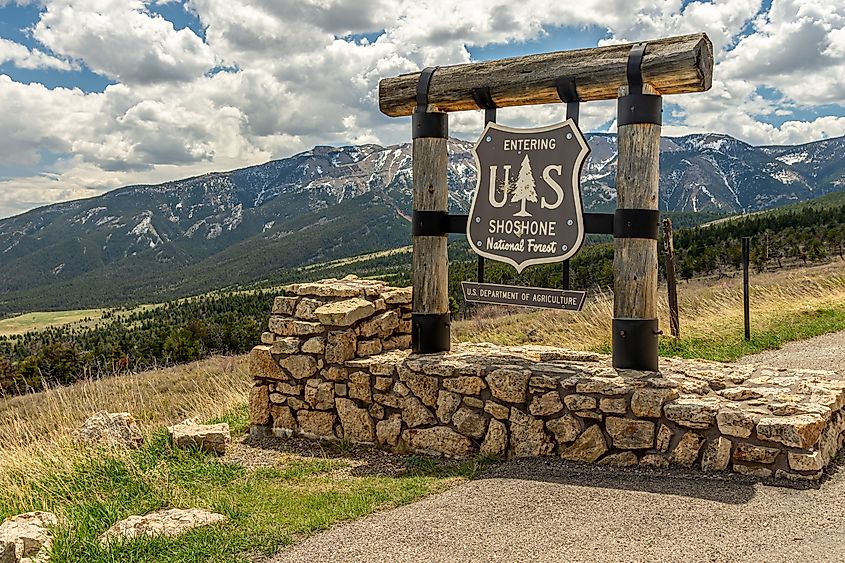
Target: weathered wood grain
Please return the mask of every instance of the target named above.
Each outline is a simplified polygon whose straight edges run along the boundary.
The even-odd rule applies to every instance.
[[[658,210],[659,149],[661,126],[647,123],[618,126],[618,158],[616,182],[617,190],[617,208],[651,209]],[[614,243],[614,317],[619,318],[652,319],[657,317],[657,293],[658,259],[657,239],[615,238]],[[649,84],[643,87],[643,93],[656,93]],[[627,94],[627,86],[619,89],[619,97]]]
[[[563,76],[575,76],[578,96],[583,101],[615,99],[619,88],[627,84],[626,72],[630,43],[578,50],[556,52],[490,61],[442,67],[433,75],[429,90],[429,110],[446,112],[477,109],[471,94],[472,88],[489,86],[492,98],[498,107],[552,103],[560,102],[555,86],[555,80]],[[650,84],[660,95],[707,91],[712,85],[713,45],[705,33],[650,40],[642,62],[644,82]],[[379,105],[382,112],[393,117],[409,115],[414,111],[419,72],[381,80],[379,87]]]
[[[448,269],[447,236],[418,236],[413,238],[413,312],[427,314],[441,314],[449,311],[448,294]],[[421,211],[448,211],[448,201],[447,168],[448,164],[447,139],[433,138],[418,138],[413,140],[412,150],[413,166],[413,209]]]
[[[679,314],[677,290],[676,275],[676,257],[674,248],[672,223],[670,217],[663,219],[663,228],[664,264],[666,275],[668,304],[670,316],[670,332],[673,337],[680,338],[679,321]]]

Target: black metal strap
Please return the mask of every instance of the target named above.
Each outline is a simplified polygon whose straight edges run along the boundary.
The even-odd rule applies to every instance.
[[[656,240],[659,238],[660,224],[660,214],[658,210],[644,209],[617,209],[614,214],[613,225],[613,234],[614,238],[633,238],[652,239]]]
[[[427,67],[421,71],[417,86],[416,99],[417,111],[421,108],[425,111],[428,105],[428,93],[430,86],[431,79],[435,71],[439,69],[438,65],[433,67]]]
[[[489,87],[479,87],[477,88],[471,88],[471,94],[473,99],[478,108],[485,110],[485,124],[496,121],[496,104],[491,96]]]
[[[647,42],[634,44],[629,53],[627,64],[628,95],[618,98],[617,111],[617,125],[621,126],[634,124],[647,123],[662,125],[662,96],[643,93],[642,64]]]
[[[450,350],[450,326],[451,322],[449,313],[437,314],[426,314],[413,312],[412,315],[412,351],[415,353],[433,353],[442,352]]]
[[[614,213],[584,213],[583,215],[584,227],[585,233],[594,234],[603,234],[612,235],[614,232]]]
[[[612,364],[614,368],[653,371],[658,371],[658,354],[659,336],[661,332],[658,327],[658,319],[613,318],[612,323]]]
[[[555,82],[555,86],[560,100],[565,103],[576,102],[581,102],[577,92],[575,76],[561,76]]]
[[[451,215],[444,211],[420,211],[416,210],[412,212],[412,236],[444,236],[451,233],[457,234],[466,232],[466,227],[468,216],[459,214]]]
[[[643,94],[643,88],[642,65],[643,58],[647,44],[647,42],[642,42],[633,45],[629,53],[627,64],[627,70],[626,75],[629,88],[629,94]]]
[[[491,96],[489,87],[478,87],[471,89],[472,98],[479,109],[494,109],[497,107]]]
[[[448,138],[448,117],[446,113],[434,112],[428,112],[428,96],[431,79],[434,73],[439,67],[428,67],[421,71],[419,81],[417,87],[416,99],[417,105],[412,116],[412,138],[432,137],[435,138]]]
[[[578,96],[575,77],[571,76],[564,76],[556,79],[555,84],[558,96],[562,102],[566,103],[566,117],[573,120],[577,125],[579,121],[580,105],[580,97]]]

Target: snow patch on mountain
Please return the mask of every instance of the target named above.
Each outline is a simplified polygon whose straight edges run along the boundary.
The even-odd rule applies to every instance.
[[[137,237],[136,242],[139,244],[145,244],[152,248],[154,248],[163,242],[161,237],[155,228],[152,223],[152,217],[153,213],[149,210],[145,210],[141,215],[140,221],[127,233]]]
[[[801,163],[810,161],[808,153],[805,151],[800,151],[802,152],[787,154],[776,157],[776,161],[777,160],[789,166],[793,165],[797,163]]]

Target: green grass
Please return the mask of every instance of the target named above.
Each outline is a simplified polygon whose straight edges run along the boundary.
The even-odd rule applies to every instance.
[[[115,563],[120,562],[241,562],[257,554],[271,554],[307,535],[326,528],[339,521],[360,517],[380,509],[407,503],[441,489],[456,478],[471,478],[491,460],[484,459],[455,463],[412,457],[407,459],[407,470],[400,475],[333,476],[331,472],[348,466],[348,460],[324,458],[295,458],[274,467],[254,469],[221,462],[217,457],[197,451],[174,450],[170,445],[165,431],[153,434],[141,449],[122,455],[105,451],[80,457],[79,461],[35,479],[23,473],[15,476],[27,502],[17,503],[0,495],[0,518],[31,510],[49,510],[58,513],[63,521],[54,532],[53,562]],[[170,507],[185,508],[204,508],[227,515],[227,523],[196,529],[178,538],[148,538],[102,547],[97,538],[115,522],[128,516]],[[240,410],[222,419],[242,430],[243,414]]]
[[[97,321],[107,309],[84,309],[80,310],[35,312],[0,320],[0,335],[10,335],[23,333],[29,331],[42,329],[52,326],[58,326],[80,322],[87,318]]]
[[[792,315],[779,317],[767,322],[765,326],[755,326],[753,315],[751,327],[751,341],[745,342],[742,326],[735,327],[731,330],[712,337],[691,337],[682,335],[682,339],[661,338],[659,352],[661,356],[674,356],[686,358],[698,358],[719,361],[733,361],[746,355],[779,348],[786,343],[809,338],[836,331],[845,330],[845,310],[824,308],[811,311],[802,311]]]

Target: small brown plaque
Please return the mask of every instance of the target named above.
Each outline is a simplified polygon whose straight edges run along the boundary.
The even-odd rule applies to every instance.
[[[581,168],[590,149],[575,122],[568,120],[558,125],[522,130],[489,122],[473,149],[478,173],[478,181],[467,223],[467,235],[470,246],[479,255],[513,265],[520,272],[529,265],[564,261],[575,254],[583,242],[584,232],[580,182]]]
[[[461,282],[465,301],[491,304],[508,305],[538,308],[559,309],[578,311],[582,309],[585,300],[586,292],[578,291],[553,289],[468,282]]]

